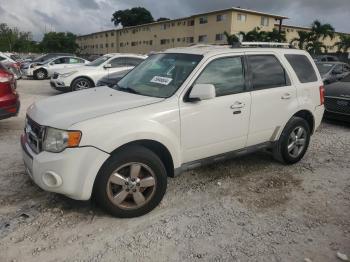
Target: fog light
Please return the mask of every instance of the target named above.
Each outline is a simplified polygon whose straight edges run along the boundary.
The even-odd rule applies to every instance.
[[[62,178],[58,175],[55,173],[51,171],[47,171],[42,177],[42,179],[45,185],[52,188],[58,187],[62,185]]]

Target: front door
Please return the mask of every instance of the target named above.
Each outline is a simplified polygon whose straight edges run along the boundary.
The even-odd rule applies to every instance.
[[[186,163],[197,160],[244,148],[246,143],[248,133],[250,113],[251,97],[250,92],[247,91],[245,82],[245,73],[242,55],[238,54],[235,56],[222,56],[214,58],[209,61],[204,65],[203,70],[191,86],[195,84],[214,84],[216,91],[216,98],[197,102],[192,102],[180,101],[181,133],[181,139],[183,155],[182,163]]]

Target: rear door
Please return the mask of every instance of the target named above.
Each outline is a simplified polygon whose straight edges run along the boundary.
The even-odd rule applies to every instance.
[[[250,125],[247,146],[255,145],[269,141],[274,140],[274,138],[298,107],[297,92],[295,87],[291,83],[289,75],[287,71],[282,64],[278,55],[273,52],[269,53],[250,52],[246,54],[249,70],[251,95],[252,99]]]

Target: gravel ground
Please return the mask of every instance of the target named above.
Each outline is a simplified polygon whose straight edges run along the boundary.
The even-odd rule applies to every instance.
[[[161,205],[148,215],[133,219],[117,219],[111,217],[89,202],[80,202],[40,190],[25,174],[21,156],[19,137],[22,132],[26,107],[35,101],[58,93],[49,87],[49,81],[20,80],[18,90],[21,96],[22,108],[19,117],[0,122],[0,261],[269,261],[318,261],[338,261],[337,252],[350,256],[350,127],[339,123],[324,123],[314,136],[307,154],[301,162],[293,166],[284,166],[274,161],[266,153],[258,153],[186,173],[169,181],[168,191]]]

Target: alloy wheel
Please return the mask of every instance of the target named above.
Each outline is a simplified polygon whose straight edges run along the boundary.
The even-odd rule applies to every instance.
[[[291,157],[296,158],[302,153],[306,145],[307,139],[307,133],[304,127],[299,126],[295,128],[291,133],[288,140],[288,153]]]
[[[106,190],[108,197],[113,204],[122,209],[137,209],[143,206],[150,201],[154,194],[156,190],[156,177],[154,173],[151,168],[144,164],[140,163],[128,163],[118,168],[118,169],[113,172],[108,181]]]
[[[76,88],[74,89],[79,90],[81,90],[90,88],[90,85],[88,81],[86,80],[79,80],[76,84]]]

